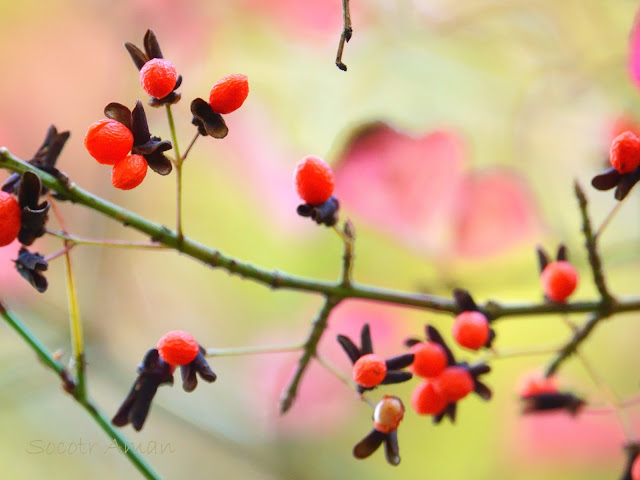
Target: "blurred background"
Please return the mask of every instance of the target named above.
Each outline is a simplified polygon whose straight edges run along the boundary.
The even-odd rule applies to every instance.
[[[352,0],[353,38],[345,49],[346,74],[333,65],[342,22],[340,0],[132,1],[0,1],[0,86],[0,144],[25,161],[34,155],[49,125],[73,132],[57,165],[80,186],[169,227],[174,223],[174,179],[149,173],[141,187],[124,193],[111,187],[109,168],[95,163],[81,143],[88,125],[103,117],[103,107],[114,100],[132,107],[137,99],[148,100],[122,42],[140,44],[147,27],[155,30],[164,54],[183,76],[182,101],[173,108],[183,151],[194,132],[188,105],[194,97],[207,97],[212,84],[229,73],[248,74],[251,93],[241,109],[225,117],[231,131],[226,139],[200,138],[185,165],[184,219],[186,235],[263,267],[331,281],[339,276],[341,245],[335,233],[296,216],[297,199],[291,183],[293,167],[306,154],[321,156],[335,166],[342,218],[351,218],[358,232],[355,277],[359,282],[390,288],[449,295],[453,285],[469,289],[477,300],[541,300],[534,249],[540,243],[552,252],[564,241],[582,277],[575,299],[595,299],[579,229],[581,224],[571,186],[575,177],[586,187],[594,223],[598,225],[615,204],[612,193],[592,190],[588,181],[605,167],[609,142],[621,129],[638,129],[640,97],[628,74],[628,48],[637,2],[626,0],[505,1],[491,0]],[[351,457],[351,447],[369,431],[371,410],[337,379],[315,364],[305,377],[298,402],[285,418],[278,417],[277,400],[295,365],[297,353],[212,359],[219,380],[186,395],[179,386],[159,390],[143,432],[123,431],[138,445],[171,445],[145,457],[167,478],[188,478],[303,479],[365,478],[496,479],[610,479],[622,473],[624,436],[612,413],[520,418],[517,382],[549,361],[546,356],[496,360],[487,381],[496,395],[488,404],[475,397],[462,401],[456,425],[435,425],[409,408],[399,432],[402,463],[396,469],[387,465],[380,451],[364,462]],[[142,356],[167,330],[186,329],[208,348],[290,343],[303,340],[321,300],[318,296],[269,289],[204,267],[174,253],[76,247],[73,256],[86,335],[89,390],[110,417],[127,394]],[[34,355],[8,327],[0,325],[0,459],[4,478],[138,478],[137,472],[82,410],[60,390],[58,379],[39,365]],[[400,353],[405,337],[422,335],[425,322],[433,323],[450,339],[451,317],[359,301],[346,301],[335,310],[319,351],[348,375],[351,366],[334,341],[337,333],[356,335],[364,321],[372,325],[374,347],[384,356]],[[48,292],[38,295],[12,268],[18,245],[0,249],[0,288],[2,299],[53,350],[70,353],[63,263],[59,259],[50,264]],[[614,391],[625,399],[638,393],[638,314],[619,315],[599,329],[583,349]],[[601,242],[610,287],[617,295],[638,294],[639,243],[638,188],[627,199]],[[498,348],[526,347],[563,341],[571,334],[558,316],[507,318],[496,324]],[[59,205],[70,230],[78,236],[140,240],[144,238],[83,207]],[[602,411],[605,400],[573,359],[563,367],[561,381]],[[96,443],[92,454],[28,454],[33,442]],[[163,109],[146,108],[152,134],[170,137]],[[408,402],[416,381],[372,393],[394,393]],[[59,239],[39,239],[36,251],[49,254],[61,248]],[[628,409],[640,433],[639,411]]]

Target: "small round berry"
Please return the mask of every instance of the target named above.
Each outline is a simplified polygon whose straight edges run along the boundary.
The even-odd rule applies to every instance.
[[[486,345],[490,335],[489,328],[489,324],[487,318],[481,312],[475,311],[467,311],[459,314],[455,320],[452,329],[452,335],[459,345],[474,350],[476,350]]]
[[[443,373],[434,379],[434,389],[438,392],[449,402],[455,402],[463,398],[470,393],[474,389],[475,383],[470,373],[464,368],[456,366],[452,366],[445,369]]]
[[[218,81],[211,90],[209,98],[209,104],[214,112],[222,114],[228,114],[240,108],[248,96],[249,90],[248,79],[246,75],[238,74],[232,74]]]
[[[433,381],[429,380],[424,380],[413,391],[411,398],[411,404],[413,408],[418,414],[425,415],[436,415],[441,413],[446,407],[448,402],[435,387]]]
[[[610,163],[619,173],[623,174],[631,172],[640,166],[640,138],[630,131],[625,131],[616,137],[612,142],[610,149]]]
[[[174,90],[177,80],[178,74],[175,66],[168,60],[160,58],[153,58],[144,64],[139,73],[140,82],[144,90],[151,96],[157,99],[163,98]]]
[[[633,462],[632,464],[631,471],[631,480],[640,480],[640,456],[637,456]]]
[[[531,376],[525,380],[525,382],[521,388],[519,393],[521,397],[528,397],[533,395],[557,393],[558,391],[558,387],[555,379],[551,377]]]
[[[3,191],[0,191],[0,247],[8,245],[16,239],[21,228],[21,209],[16,199],[11,195]]]
[[[100,163],[107,165],[113,165],[127,155],[133,146],[133,133],[123,124],[111,119],[102,119],[90,125],[84,139],[84,144],[90,155]]]
[[[144,157],[140,155],[129,155],[120,160],[113,166],[112,173],[112,183],[114,187],[124,190],[129,190],[134,188],[141,184],[145,177],[147,172],[148,163]]]
[[[180,366],[189,364],[195,359],[199,352],[199,345],[195,339],[189,333],[182,331],[170,331],[160,338],[157,344],[157,348],[160,356],[164,361],[173,366]]]
[[[385,433],[390,433],[396,430],[404,416],[405,408],[402,401],[397,397],[388,395],[384,395],[382,399],[378,403],[375,408],[373,416],[374,420],[374,428],[380,432]]]
[[[548,264],[543,271],[541,275],[541,282],[542,288],[546,296],[551,300],[555,302],[564,302],[574,291],[578,283],[578,272],[569,262],[563,261],[556,261]]]
[[[296,167],[294,178],[298,194],[306,203],[313,205],[318,205],[323,203],[332,195],[334,188],[334,175],[330,166],[320,158],[313,156],[307,156]]]
[[[366,388],[372,388],[380,384],[386,376],[387,370],[385,360],[378,355],[372,353],[360,357],[355,363],[353,367],[353,380],[359,385]]]
[[[448,362],[445,349],[437,343],[429,341],[430,342],[421,342],[414,345],[410,348],[410,353],[414,353],[414,360],[409,370],[416,375],[422,377],[435,377],[441,374],[447,366]]]

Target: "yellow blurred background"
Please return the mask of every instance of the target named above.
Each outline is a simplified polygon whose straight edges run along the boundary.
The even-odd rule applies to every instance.
[[[341,244],[333,232],[298,217],[290,173],[301,157],[313,153],[335,163],[351,131],[364,122],[384,120],[415,137],[446,128],[463,138],[466,171],[481,172],[504,166],[527,183],[535,201],[529,206],[541,223],[533,234],[500,252],[467,258],[445,257],[361,219],[356,205],[342,204],[341,218],[351,217],[358,231],[355,277],[358,282],[408,291],[425,290],[448,297],[451,283],[469,289],[477,300],[540,301],[534,246],[542,243],[549,251],[565,241],[583,277],[575,299],[595,299],[579,229],[581,224],[571,186],[575,177],[587,187],[592,176],[602,170],[614,121],[640,109],[640,96],[627,77],[628,37],[638,5],[630,0],[501,1],[493,0],[352,0],[353,38],[345,49],[346,74],[333,65],[341,24],[340,0],[134,1],[0,1],[0,143],[21,159],[30,159],[50,124],[73,133],[57,165],[83,188],[158,222],[174,226],[174,179],[150,174],[135,191],[119,192],[111,186],[109,169],[94,162],[81,144],[88,125],[103,117],[103,107],[114,100],[132,107],[137,98],[147,101],[122,42],[140,44],[147,27],[155,30],[164,54],[183,76],[182,101],[173,108],[183,151],[194,132],[188,107],[191,98],[206,97],[215,80],[234,72],[248,75],[251,94],[241,109],[226,118],[231,132],[225,140],[199,139],[185,165],[184,213],[185,233],[228,254],[267,268],[330,281],[339,275]],[[316,365],[304,379],[302,396],[287,419],[277,416],[277,399],[298,354],[212,359],[218,381],[186,395],[179,386],[160,388],[143,431],[123,430],[136,445],[171,444],[170,450],[144,456],[165,478],[326,479],[342,478],[517,479],[611,479],[622,472],[624,439],[613,414],[585,414],[573,422],[558,416],[538,422],[520,418],[516,389],[521,375],[547,363],[546,356],[495,361],[486,380],[495,393],[488,404],[473,398],[460,403],[457,423],[435,426],[409,409],[399,432],[402,463],[396,469],[386,464],[380,451],[364,462],[351,457],[352,446],[370,430],[370,411],[349,389]],[[142,356],[167,330],[187,329],[207,348],[288,343],[303,340],[321,300],[317,296],[269,289],[208,268],[174,253],[76,247],[73,256],[87,341],[88,383],[92,397],[111,417],[128,391]],[[0,325],[0,461],[3,479],[139,478],[127,459],[110,448],[111,441],[59,387],[59,382],[9,328]],[[0,296],[50,349],[70,353],[63,264],[53,260],[48,273],[49,291],[38,295],[13,271],[14,246],[0,251]],[[449,338],[450,316],[347,300],[337,308],[320,349],[347,374],[350,364],[334,343],[335,333],[356,332],[364,321],[372,322],[375,348],[385,355],[398,354],[404,337],[422,335],[424,323],[433,322]],[[614,391],[625,399],[638,391],[638,314],[618,315],[599,328],[583,349]],[[638,294],[640,239],[637,188],[626,201],[601,242],[610,288],[618,295]],[[499,349],[561,342],[571,334],[558,316],[507,318],[496,324]],[[60,204],[69,229],[78,236],[140,240],[145,238],[83,207]],[[561,370],[564,382],[599,407],[606,401],[573,359]],[[97,444],[92,454],[29,454],[31,442],[72,444],[81,441]],[[587,189],[593,221],[598,225],[615,204],[611,194]],[[164,111],[146,108],[152,134],[170,137]],[[400,395],[407,405],[414,382],[382,390]],[[57,239],[40,239],[37,250],[49,254],[61,247]],[[640,433],[638,410],[630,409],[636,427]],[[424,202],[438,203],[425,188]]]

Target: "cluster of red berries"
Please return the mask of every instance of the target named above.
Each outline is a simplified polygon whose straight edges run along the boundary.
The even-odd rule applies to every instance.
[[[173,374],[176,367],[180,366],[184,391],[191,392],[196,388],[198,382],[196,372],[204,381],[211,382],[216,380],[216,375],[210,368],[204,356],[205,351],[189,333],[182,331],[170,331],[160,338],[156,347],[148,351],[138,369],[138,376],[130,392],[112,419],[113,424],[121,427],[131,423],[138,432],[143,426],[158,388],[164,384],[173,384]]]
[[[22,212],[17,200],[14,196],[4,191],[0,191],[0,224],[2,227],[0,230],[0,247],[8,245],[16,239],[21,228],[21,220]]]
[[[353,363],[352,375],[359,393],[373,389],[380,385],[400,383],[411,379],[413,374],[425,378],[414,390],[411,399],[411,404],[418,414],[433,415],[437,424],[446,414],[454,422],[456,411],[456,403],[473,391],[488,401],[492,394],[488,387],[478,380],[479,376],[489,372],[490,368],[484,364],[478,364],[471,366],[466,363],[457,363],[451,351],[435,328],[427,325],[427,342],[413,339],[406,341],[411,351],[407,354],[399,355],[385,360],[373,352],[369,324],[364,324],[361,331],[361,347],[357,347],[353,341],[345,336],[339,334],[336,338]],[[404,414],[404,406],[399,398],[385,395],[375,408],[373,419],[374,423],[372,431],[354,447],[353,453],[356,458],[365,458],[372,454],[381,444],[385,442],[387,461],[396,466],[400,461],[397,436],[397,428]],[[410,367],[411,372],[401,371],[406,367]]]
[[[124,190],[130,190],[140,185],[146,176],[148,165],[146,160],[142,155],[130,154],[134,141],[133,133],[123,124],[116,120],[105,118],[90,125],[85,136],[84,143],[89,154],[101,164],[112,166],[112,183],[114,187]]]
[[[491,395],[490,390],[476,377],[489,371],[489,367],[483,364],[471,366],[465,363],[457,363],[452,353],[437,330],[433,326],[426,325],[426,341],[411,339],[407,341],[415,358],[411,368],[412,372],[423,379],[414,390],[411,397],[411,405],[418,414],[434,416],[434,420],[437,424],[447,413],[452,421],[455,419],[455,404],[473,391],[477,392],[483,399],[489,399]]]
[[[309,217],[317,223],[329,226],[335,225],[338,219],[337,214],[339,207],[339,202],[333,195],[335,182],[333,170],[325,161],[315,156],[307,156],[297,165],[294,174],[294,184],[298,194],[305,203],[297,208],[297,212],[300,216]]]

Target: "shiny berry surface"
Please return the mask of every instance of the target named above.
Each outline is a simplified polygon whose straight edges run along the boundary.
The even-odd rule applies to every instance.
[[[459,314],[455,320],[452,329],[452,333],[453,337],[459,345],[469,349],[476,350],[486,345],[490,334],[488,321],[485,315],[477,311],[467,311]]]
[[[387,371],[385,360],[378,355],[372,353],[360,357],[353,366],[353,380],[359,385],[366,388],[371,388],[380,384],[385,378]]]
[[[247,76],[240,74],[232,74],[222,79],[216,83],[210,92],[209,100],[209,104],[214,112],[222,114],[228,114],[240,108],[248,96],[249,90],[248,80]]]
[[[579,278],[578,272],[569,262],[563,261],[556,261],[548,264],[543,271],[540,278],[542,288],[546,296],[551,300],[555,302],[563,302],[573,293],[577,286]]]
[[[640,166],[640,138],[630,131],[625,131],[616,137],[612,142],[610,149],[610,163],[620,174],[630,173]]]
[[[21,228],[21,209],[15,197],[3,191],[0,191],[0,247],[8,245],[16,239]]]
[[[144,90],[151,96],[157,99],[163,98],[173,91],[177,81],[178,74],[175,66],[168,60],[160,58],[153,58],[145,63],[139,72],[140,82]]]
[[[191,363],[195,358],[199,351],[199,346],[197,342],[189,333],[182,331],[170,331],[160,338],[157,344],[157,348],[160,356],[164,361],[173,366],[181,366]]]
[[[297,192],[301,199],[307,203],[313,205],[319,205],[329,199],[333,192],[334,188],[334,175],[330,166],[320,158],[313,156],[306,156],[297,166],[295,172],[294,179]]]
[[[84,139],[85,146],[90,155],[101,164],[112,165],[126,156],[130,151],[133,145],[133,133],[123,124],[111,119],[102,119],[90,125]]]
[[[146,176],[148,165],[146,159],[140,155],[129,155],[120,160],[113,166],[112,173],[112,182],[113,186],[122,190],[130,190],[140,185]]]
[[[414,354],[414,361],[410,368],[411,372],[418,376],[427,378],[430,377],[435,377],[441,374],[447,366],[447,356],[443,347],[435,342],[422,342],[414,345],[410,348],[410,352]]]

